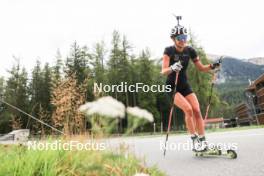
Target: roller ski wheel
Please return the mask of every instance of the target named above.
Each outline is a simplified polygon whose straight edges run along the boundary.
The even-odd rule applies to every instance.
[[[233,150],[227,150],[227,155],[232,159],[236,159],[237,157],[237,153]]]

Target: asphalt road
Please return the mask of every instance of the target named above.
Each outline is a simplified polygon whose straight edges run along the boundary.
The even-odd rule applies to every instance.
[[[142,159],[149,167],[155,165],[169,176],[188,176],[192,175],[197,176],[264,176],[264,128],[260,129],[256,129],[236,131],[211,133],[207,134],[207,139],[209,143],[236,148],[237,148],[238,159],[230,159],[218,157],[195,157],[191,150],[186,150],[186,146],[190,141],[189,136],[185,135],[169,135],[168,149],[165,158],[163,155],[163,145],[165,141],[165,136],[159,136],[135,137],[111,139],[108,143],[110,147],[118,145],[121,143],[126,145],[131,153]]]

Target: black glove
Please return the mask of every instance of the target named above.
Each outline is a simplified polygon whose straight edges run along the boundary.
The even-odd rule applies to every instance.
[[[220,67],[221,63],[217,62],[216,62],[212,64],[210,64],[211,69],[213,70],[219,67]]]
[[[210,64],[210,68],[213,70],[220,67],[221,65],[222,60],[220,58],[220,60],[212,64]]]

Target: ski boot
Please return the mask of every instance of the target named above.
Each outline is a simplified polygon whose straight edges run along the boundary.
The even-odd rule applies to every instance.
[[[201,138],[199,135],[198,141],[199,139],[200,147],[200,151],[207,151],[208,149],[208,142],[206,140],[205,136],[201,136]]]
[[[192,142],[193,142],[192,149],[194,152],[202,151],[205,149],[203,149],[200,141],[198,136],[195,134],[191,136]]]

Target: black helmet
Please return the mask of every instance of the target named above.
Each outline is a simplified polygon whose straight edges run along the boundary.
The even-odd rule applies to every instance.
[[[187,33],[187,29],[183,26],[178,25],[174,27],[171,29],[170,37],[172,37],[170,38],[175,37],[179,35],[184,34],[186,35]]]

